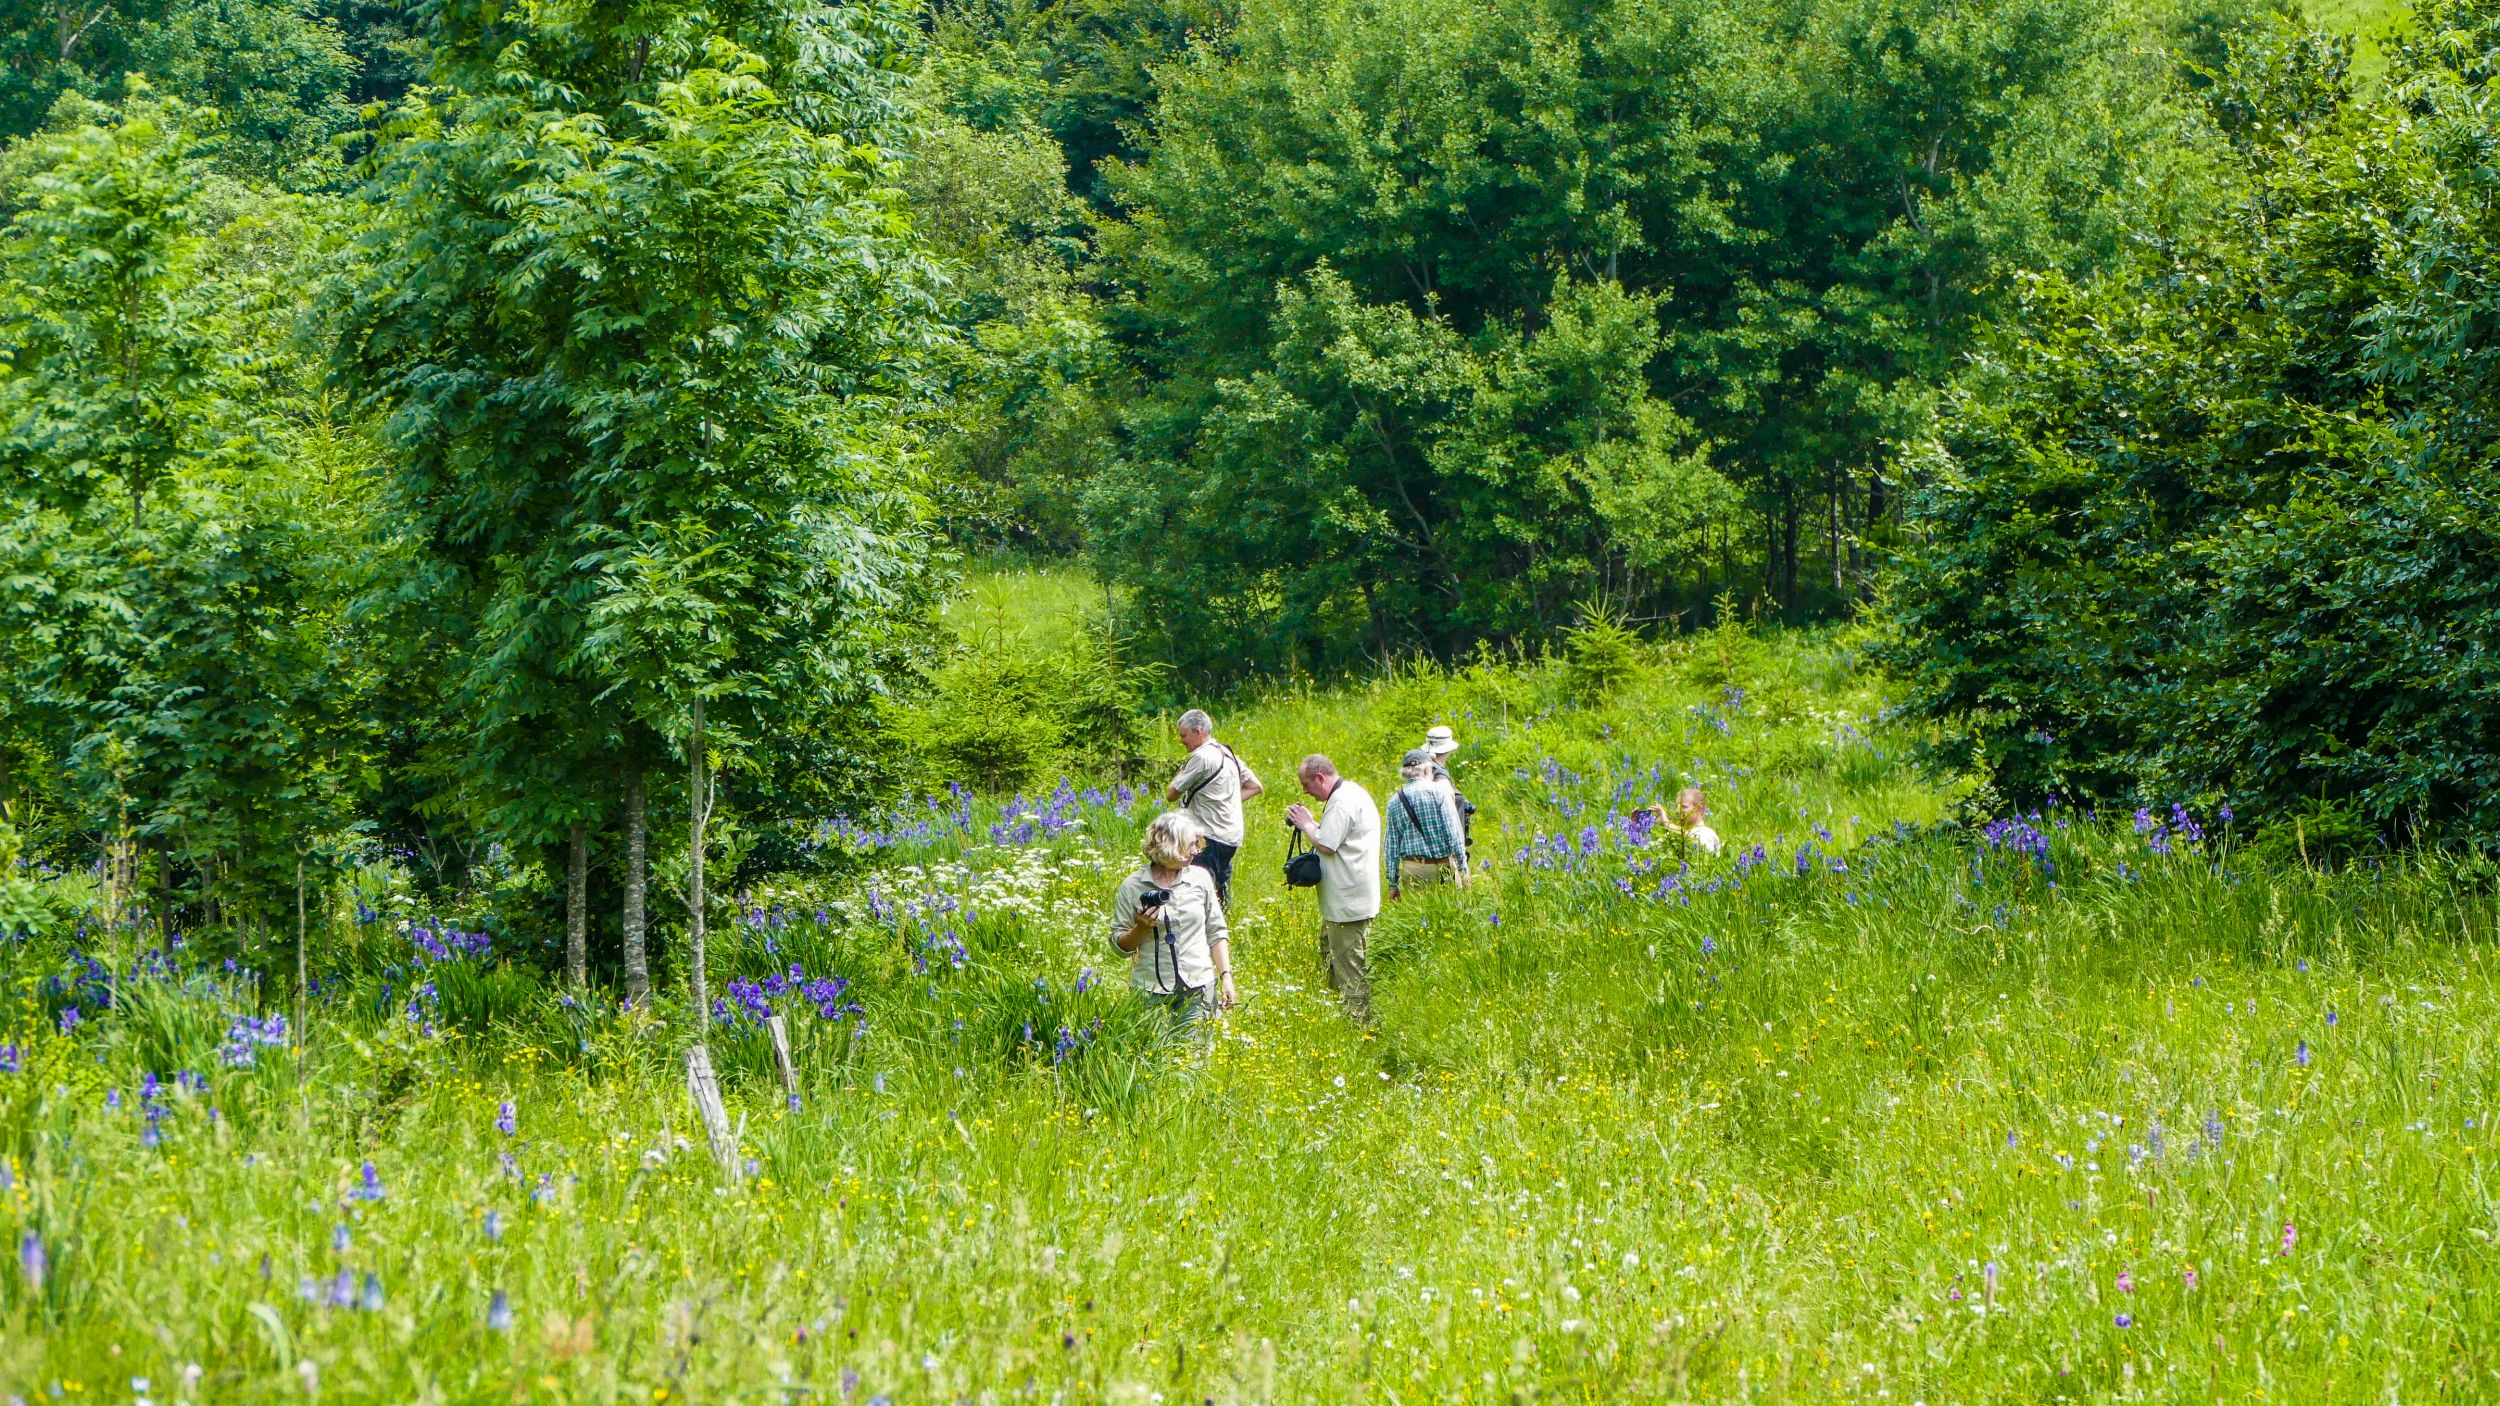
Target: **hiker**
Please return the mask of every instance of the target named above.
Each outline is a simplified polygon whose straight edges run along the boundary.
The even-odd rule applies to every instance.
[[[1204,838],[1195,819],[1186,811],[1166,811],[1150,822],[1141,844],[1145,866],[1124,879],[1115,894],[1110,938],[1116,949],[1131,955],[1131,986],[1145,998],[1168,1007],[1179,1025],[1189,1026],[1219,1006],[1229,1008],[1238,1001],[1232,973],[1227,920],[1211,872],[1192,863]]]
[[[1458,750],[1459,744],[1451,727],[1447,725],[1436,725],[1427,730],[1422,748],[1431,755],[1433,777],[1448,789],[1459,821],[1458,835],[1462,848],[1472,849],[1472,820],[1478,809],[1456,787],[1454,777],[1447,763],[1448,758]]]
[[[1188,756],[1167,788],[1166,801],[1179,803],[1198,823],[1206,842],[1193,862],[1213,876],[1217,892],[1228,907],[1233,863],[1246,834],[1242,802],[1264,793],[1259,777],[1227,746],[1214,740],[1210,714],[1193,708],[1180,716],[1175,728]]]
[[[1384,861],[1391,898],[1401,898],[1406,885],[1454,883],[1463,887],[1469,882],[1468,856],[1456,794],[1446,783],[1435,779],[1436,761],[1429,749],[1420,747],[1406,753],[1400,768],[1404,783],[1387,808]]]
[[[1307,840],[1320,858],[1318,901],[1322,926],[1322,954],[1330,986],[1340,992],[1349,1013],[1359,1024],[1371,1022],[1367,959],[1367,929],[1380,910],[1380,869],[1381,817],[1374,800],[1363,787],[1340,776],[1330,758],[1315,753],[1302,761],[1296,771],[1304,793],[1325,804],[1324,819],[1315,821],[1307,806],[1297,802],[1286,810],[1287,822]]]
[[[1644,808],[1658,827],[1675,835],[1685,844],[1712,856],[1722,852],[1722,839],[1707,822],[1708,808],[1704,792],[1699,787],[1686,787],[1676,795],[1676,810],[1672,815],[1666,807],[1654,804]]]

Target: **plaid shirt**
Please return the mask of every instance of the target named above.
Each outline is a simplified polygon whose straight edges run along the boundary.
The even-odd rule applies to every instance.
[[[1447,859],[1455,864],[1459,873],[1465,874],[1467,861],[1463,840],[1453,826],[1449,791],[1428,780],[1412,782],[1393,795],[1386,806],[1386,833],[1384,863],[1391,893],[1399,893],[1401,865],[1407,859]]]

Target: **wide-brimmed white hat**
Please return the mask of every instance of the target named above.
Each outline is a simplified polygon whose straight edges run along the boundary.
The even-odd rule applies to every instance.
[[[1436,756],[1445,756],[1456,751],[1459,745],[1452,728],[1446,725],[1439,725],[1428,729],[1425,740],[1425,748]]]

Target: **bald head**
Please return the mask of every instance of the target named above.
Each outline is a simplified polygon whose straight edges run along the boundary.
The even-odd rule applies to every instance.
[[[1302,759],[1296,771],[1303,791],[1315,799],[1326,800],[1337,787],[1338,775],[1333,760],[1322,754],[1313,754]]]

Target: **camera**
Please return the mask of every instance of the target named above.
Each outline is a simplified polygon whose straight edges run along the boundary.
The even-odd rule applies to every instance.
[[[1139,908],[1155,907],[1168,904],[1173,896],[1172,890],[1165,888],[1151,888],[1141,892],[1138,897]]]

